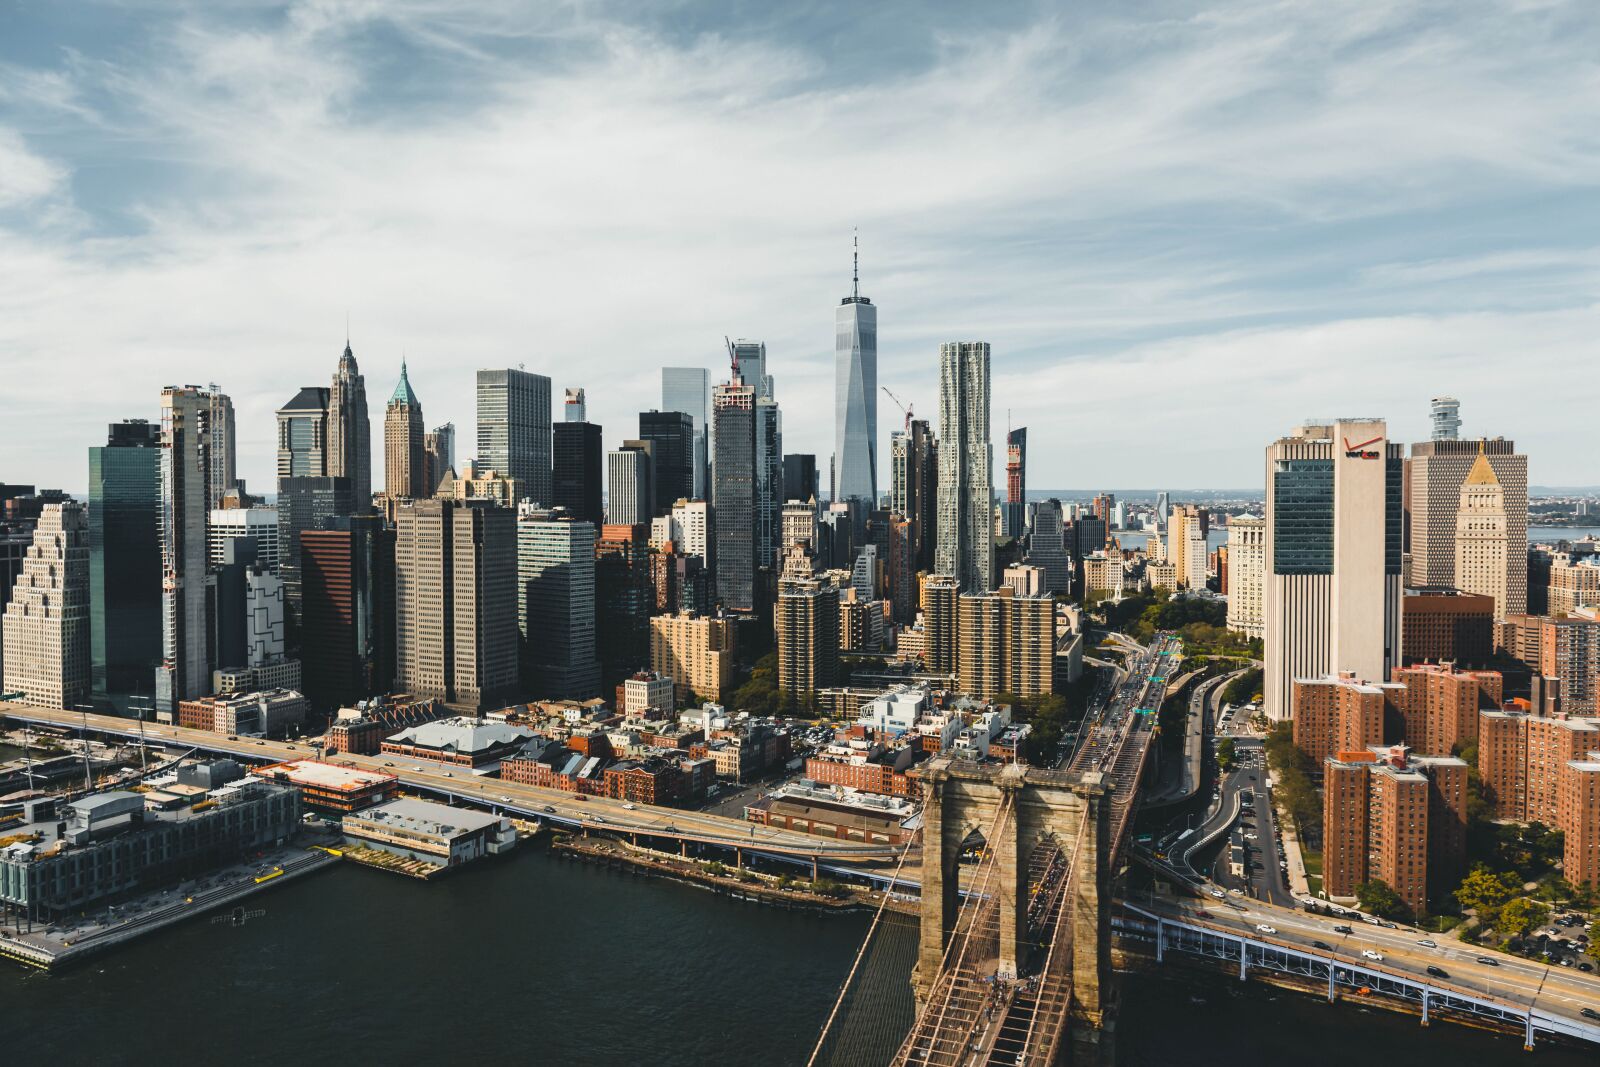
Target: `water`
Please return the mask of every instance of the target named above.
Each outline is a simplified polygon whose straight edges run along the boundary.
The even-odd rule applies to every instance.
[[[259,895],[248,906],[266,911],[237,928],[200,918],[53,976],[0,966],[7,1063],[169,1064],[202,1058],[236,1065],[460,1062],[583,1065],[803,1065],[870,920],[868,914],[813,915],[733,901],[694,888],[596,868],[525,849],[515,856],[430,884],[345,865]],[[1118,1062],[1128,1067],[1254,1063],[1347,1066],[1373,1054],[1417,1067],[1595,1066],[1593,1054],[1547,1048],[1530,1060],[1517,1041],[1441,1024],[1424,1031],[1413,1018],[1326,1003],[1215,975],[1169,970],[1124,978]],[[839,1023],[849,1048],[825,1062],[858,1065],[883,1063],[911,1020],[908,976],[916,932],[899,918],[885,926],[862,968],[866,979]]]

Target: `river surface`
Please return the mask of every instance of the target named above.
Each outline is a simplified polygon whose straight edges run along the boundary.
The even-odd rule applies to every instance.
[[[690,887],[595,867],[526,848],[431,884],[344,864],[259,895],[246,905],[255,913],[238,927],[200,917],[53,976],[0,964],[3,1063],[292,1065],[371,1064],[803,1065],[870,921],[867,915],[822,916],[735,901]],[[1529,1058],[1516,1041],[1440,1024],[1423,1031],[1412,1018],[1326,1003],[1216,976],[1170,972],[1124,978],[1119,1064],[1156,1067],[1251,1063],[1349,1066],[1373,1055],[1412,1067],[1595,1066],[1593,1055],[1550,1049]],[[838,1028],[850,1042],[823,1063],[871,1065],[885,1062],[912,1017],[908,975],[916,939],[911,924],[897,919],[880,931]]]

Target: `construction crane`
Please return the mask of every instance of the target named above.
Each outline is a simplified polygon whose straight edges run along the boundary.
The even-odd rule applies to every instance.
[[[902,402],[887,386],[882,386],[883,391],[890,396],[891,400],[903,411],[905,416],[904,431],[909,437],[910,427],[914,415],[913,406]]]
[[[739,363],[736,349],[726,334],[725,336],[725,345],[727,349],[730,360],[732,380],[740,380]]]

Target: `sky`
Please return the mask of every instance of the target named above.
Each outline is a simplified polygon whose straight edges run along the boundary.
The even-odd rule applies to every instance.
[[[1259,488],[1265,443],[1311,416],[1382,415],[1397,440],[1425,440],[1430,397],[1459,396],[1466,434],[1512,436],[1529,455],[1533,484],[1600,484],[1593,418],[1600,395],[1600,21],[1590,0],[1008,4],[358,0],[59,3],[0,2],[0,480],[83,489],[89,448],[115,419],[158,416],[162,385],[217,382],[238,410],[239,472],[257,492],[273,489],[276,409],[304,385],[327,385],[348,332],[372,403],[375,466],[381,468],[381,411],[405,358],[429,424],[457,423],[460,459],[473,455],[473,371],[517,365],[585,390],[609,449],[637,433],[636,412],[659,406],[661,365],[726,366],[723,336],[764,339],[784,416],[785,450],[828,456],[833,446],[833,315],[849,288],[851,235],[859,232],[862,290],[879,308],[879,382],[936,422],[939,342],[982,339],[992,344],[992,429],[1000,457],[1006,425],[1028,426],[1030,488]],[[900,409],[879,395],[880,486]]]

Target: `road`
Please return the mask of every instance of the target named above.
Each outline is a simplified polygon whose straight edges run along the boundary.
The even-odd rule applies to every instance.
[[[1356,921],[1324,917],[1235,898],[1199,902],[1157,897],[1152,904],[1140,899],[1136,904],[1153,912],[1200,921],[1268,943],[1277,943],[1314,951],[1371,969],[1427,980],[1524,1006],[1535,1005],[1543,1012],[1579,1019],[1582,1009],[1600,1007],[1600,977],[1565,968],[1544,965],[1468,945],[1440,935],[1431,935],[1404,928],[1388,929]],[[1425,969],[1431,965],[1446,971],[1448,978],[1429,978]],[[1363,949],[1382,954],[1382,962],[1363,958]],[[1437,948],[1418,945],[1418,940],[1437,940]],[[1479,957],[1495,959],[1497,967],[1476,962]],[[1276,931],[1270,935],[1255,928],[1262,923]],[[1340,934],[1334,927],[1347,926],[1352,933]],[[1316,949],[1318,940],[1329,948]]]
[[[395,775],[408,788],[447,795],[486,807],[532,818],[549,818],[594,829],[626,833],[630,832],[799,857],[815,857],[832,862],[883,859],[898,855],[900,849],[887,845],[837,841],[807,834],[766,827],[708,813],[640,805],[599,797],[580,798],[574,793],[476,776],[461,768],[384,755],[368,756],[340,753],[329,761]],[[273,762],[317,757],[318,753],[308,742],[282,742],[243,738],[229,741],[225,735],[145,722],[143,729],[145,740],[227,753],[247,760]],[[78,729],[86,723],[83,713],[32,708],[12,703],[0,703],[0,716]],[[86,720],[90,731],[139,735],[135,720],[89,714]]]

